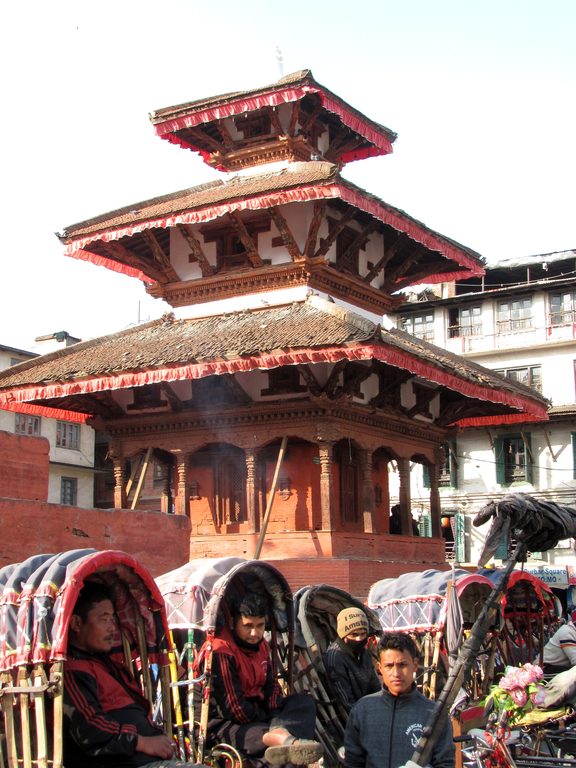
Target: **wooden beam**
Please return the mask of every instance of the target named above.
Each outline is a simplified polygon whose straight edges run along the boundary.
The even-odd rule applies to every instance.
[[[229,214],[236,232],[244,247],[249,260],[253,267],[259,267],[263,265],[263,262],[258,252],[253,239],[247,229],[238,212],[233,212]]]
[[[285,246],[291,257],[292,261],[299,261],[303,259],[303,255],[300,251],[293,235],[286,220],[277,206],[272,206],[268,211],[281,236]]]
[[[334,364],[323,390],[329,397],[334,397],[337,391],[339,384],[339,375],[346,366],[349,360],[341,360]]]
[[[216,268],[210,264],[203,250],[199,240],[195,235],[192,228],[187,224],[178,224],[177,226],[180,232],[186,241],[191,250],[189,257],[189,261],[195,260],[199,265],[203,277],[210,276],[216,272]]]
[[[199,143],[204,143],[209,145],[214,152],[222,152],[226,150],[223,142],[219,142],[200,128],[196,127],[197,128],[188,128],[187,131],[191,138]]]
[[[224,119],[216,120],[216,126],[222,138],[224,147],[228,150],[233,149],[236,143],[226,125]]]
[[[183,402],[174,391],[168,382],[160,382],[160,389],[164,394],[173,412],[180,412],[183,407]]]
[[[274,127],[275,131],[277,135],[283,135],[284,131],[283,127],[280,121],[278,111],[278,107],[274,106],[268,110],[269,114],[270,114],[271,122]]]
[[[318,258],[326,255],[328,251],[337,238],[340,233],[354,217],[356,213],[355,209],[349,207],[345,214],[338,221],[332,228],[328,235],[324,240],[319,249],[315,252],[314,257]]]
[[[170,281],[179,282],[180,278],[172,266],[168,255],[166,254],[151,230],[143,230],[142,235],[148,243],[150,247],[155,260],[161,265]]]
[[[292,109],[288,131],[288,136],[294,137],[296,128],[300,114],[300,106],[298,101],[293,102]]]
[[[134,496],[132,502],[130,509],[132,510],[136,509],[140,496],[142,489],[149,465],[152,452],[152,447],[148,447],[141,469],[140,474]]]
[[[301,125],[301,130],[302,134],[306,135],[315,122],[323,108],[322,100],[318,99],[318,102],[309,116],[306,117],[304,121]]]
[[[307,364],[301,364],[297,365],[297,369],[301,374],[311,394],[315,396],[319,396],[322,392],[322,388],[319,383],[309,365]]]
[[[323,220],[326,208],[326,201],[315,201],[312,219],[309,228],[304,251],[305,258],[311,258],[316,247],[319,229]]]
[[[116,241],[111,241],[106,243],[101,244],[105,252],[109,253],[111,258],[122,263],[140,270],[156,282],[164,284],[168,282],[166,274],[159,269],[155,264],[140,257]]]
[[[351,267],[351,260],[353,256],[359,249],[364,247],[366,242],[370,236],[379,226],[376,221],[372,221],[357,234],[341,256],[340,263],[340,267]]]
[[[400,233],[394,240],[390,246],[386,249],[386,237],[383,235],[383,255],[369,271],[363,279],[366,283],[370,283],[386,266],[395,255],[400,245],[403,241],[405,237],[403,233]]]

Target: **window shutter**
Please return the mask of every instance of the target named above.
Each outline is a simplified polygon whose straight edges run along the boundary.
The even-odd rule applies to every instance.
[[[418,523],[419,532],[421,537],[432,537],[431,524],[431,518],[429,513],[420,515]]]
[[[450,484],[452,488],[458,488],[458,468],[456,456],[457,456],[457,449],[456,442],[449,442],[449,462],[450,480]]]
[[[423,464],[422,467],[423,482],[423,486],[429,490],[431,486],[430,481],[430,475],[429,468],[427,464]]]
[[[500,437],[496,437],[494,440],[494,451],[496,474],[496,482],[500,485],[505,485],[504,447],[504,439]]]
[[[457,512],[455,516],[455,528],[454,532],[455,540],[455,558],[458,563],[466,562],[465,543],[465,518],[464,514]]]
[[[509,543],[509,535],[502,538],[495,552],[494,557],[495,559],[499,559],[504,561],[508,561]]]
[[[573,479],[576,479],[576,433],[571,433],[572,450],[573,460]]]

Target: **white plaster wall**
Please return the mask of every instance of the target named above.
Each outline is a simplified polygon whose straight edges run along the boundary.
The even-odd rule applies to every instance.
[[[77,486],[78,492],[76,506],[84,508],[93,508],[93,473],[84,471],[76,467],[56,467],[51,464],[49,475],[48,498],[48,503],[61,504],[61,478],[66,477],[77,478],[78,482]]]

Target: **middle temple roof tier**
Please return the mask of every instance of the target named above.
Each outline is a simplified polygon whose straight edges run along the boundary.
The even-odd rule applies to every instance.
[[[318,161],[293,163],[279,170],[210,182],[119,209],[66,228],[60,236],[67,255],[86,260],[143,280],[150,294],[178,308],[237,295],[259,293],[281,288],[305,285],[376,313],[390,312],[398,301],[391,295],[415,284],[454,281],[484,274],[482,259],[477,253],[432,230],[403,211],[388,204],[343,178],[334,164]]]

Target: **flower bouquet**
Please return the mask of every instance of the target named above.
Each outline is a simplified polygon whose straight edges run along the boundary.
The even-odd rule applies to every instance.
[[[499,681],[498,685],[492,686],[489,694],[484,703],[485,707],[492,702],[494,707],[500,718],[505,714],[508,725],[512,726],[519,723],[528,713],[544,703],[546,692],[542,669],[537,665],[527,663],[520,667],[507,666],[504,675]]]

